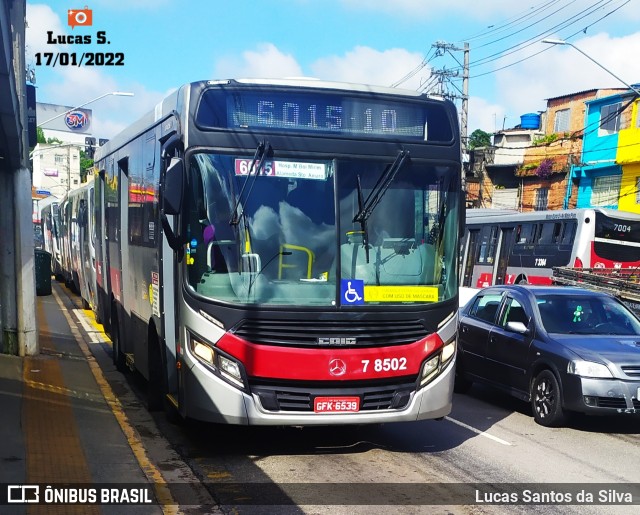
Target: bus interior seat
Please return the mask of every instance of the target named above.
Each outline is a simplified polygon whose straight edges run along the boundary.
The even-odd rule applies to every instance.
[[[369,260],[367,264],[365,248],[362,243],[343,243],[341,247],[341,258],[342,276],[364,279],[365,283],[385,285],[420,284],[433,284],[435,275],[435,250],[432,245],[422,244],[413,247],[407,252],[403,250],[399,253],[396,246],[382,247],[369,246]]]

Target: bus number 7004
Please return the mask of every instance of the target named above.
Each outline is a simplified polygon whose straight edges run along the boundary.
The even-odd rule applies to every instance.
[[[373,362],[373,368],[375,372],[383,372],[390,371],[407,370],[407,360],[404,356],[399,358],[393,358],[375,359]],[[367,372],[368,367],[371,361],[372,360],[362,360],[363,372]]]
[[[631,225],[621,224],[614,223],[614,230],[618,232],[631,232]]]

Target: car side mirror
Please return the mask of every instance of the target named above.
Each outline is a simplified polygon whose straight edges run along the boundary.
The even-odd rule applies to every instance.
[[[511,321],[506,323],[506,329],[520,334],[524,334],[528,333],[528,329],[523,322],[517,321]]]

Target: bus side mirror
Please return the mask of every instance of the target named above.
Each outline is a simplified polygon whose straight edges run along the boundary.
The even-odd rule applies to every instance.
[[[165,173],[165,178],[163,191],[164,207],[165,214],[172,215],[176,215],[180,213],[183,194],[184,178],[184,164],[181,158],[173,157]]]

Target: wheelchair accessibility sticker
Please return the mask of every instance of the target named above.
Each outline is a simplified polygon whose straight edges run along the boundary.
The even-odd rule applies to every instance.
[[[355,279],[341,279],[341,300],[343,305],[364,305],[364,281]]]

